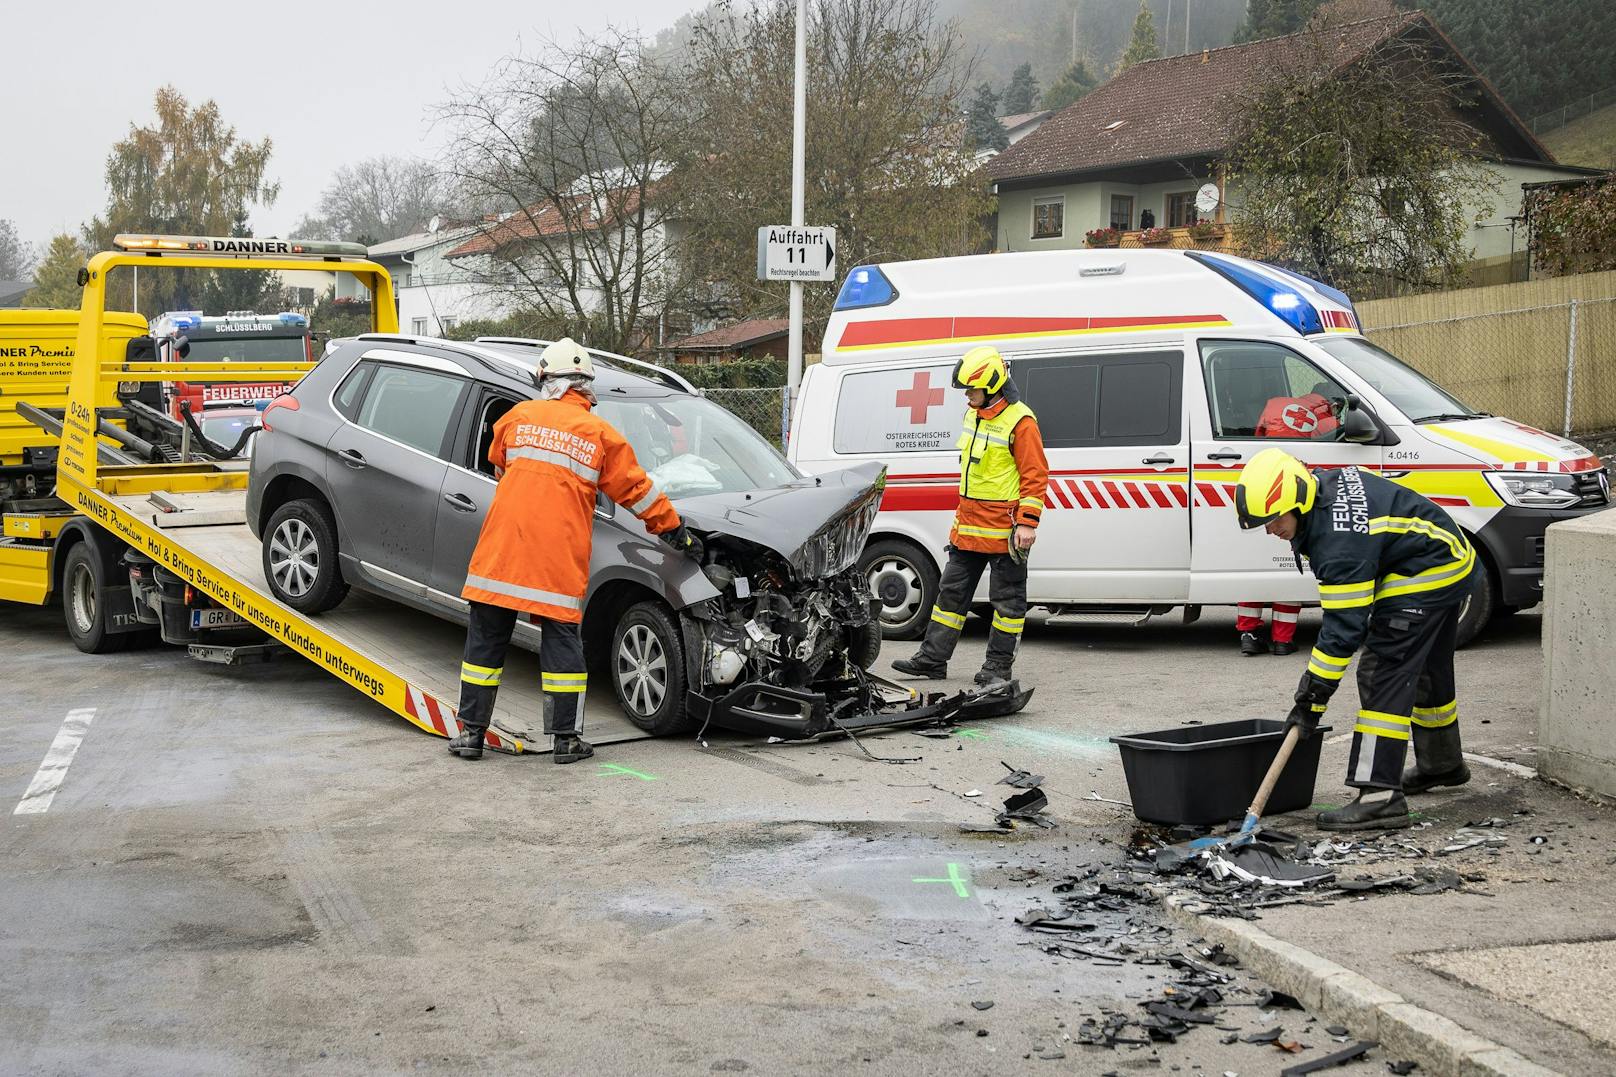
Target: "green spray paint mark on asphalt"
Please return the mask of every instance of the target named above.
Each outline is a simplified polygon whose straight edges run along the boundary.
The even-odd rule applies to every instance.
[[[952,885],[957,896],[961,898],[969,898],[968,880],[964,877],[958,864],[954,863],[947,863],[947,876],[939,878],[927,878],[919,877],[913,878],[912,882],[919,884],[929,884],[936,883]]]
[[[972,728],[960,728],[955,730],[957,736],[969,739],[988,739],[988,734],[982,731]]]
[[[601,769],[597,776],[629,775],[643,781],[654,781],[659,779],[655,776],[646,774],[617,764],[603,762],[598,764]]]

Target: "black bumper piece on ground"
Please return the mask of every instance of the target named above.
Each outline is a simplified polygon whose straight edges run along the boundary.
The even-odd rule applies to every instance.
[[[1034,690],[1022,688],[1017,680],[950,694],[938,692],[919,695],[892,683],[869,677],[824,686],[821,690],[796,689],[749,681],[717,699],[692,694],[689,711],[701,721],[736,732],[791,741],[805,741],[892,728],[941,725],[1009,715],[1024,709]]]

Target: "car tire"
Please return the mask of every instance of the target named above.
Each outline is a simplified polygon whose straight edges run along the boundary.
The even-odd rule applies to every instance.
[[[853,627],[848,631],[848,660],[858,668],[867,670],[873,667],[878,660],[882,644],[882,631],[878,621],[870,621],[865,624]]]
[[[880,624],[882,637],[892,640],[914,640],[923,636],[931,611],[937,600],[941,573],[928,554],[917,545],[904,539],[883,539],[867,545],[858,565],[869,581],[871,594],[880,601]]]
[[[266,580],[273,595],[280,601],[302,613],[317,614],[336,606],[347,593],[348,587],[340,573],[335,522],[325,502],[312,498],[289,501],[275,511],[264,528],[262,544],[262,564]]]
[[[658,601],[643,601],[626,608],[615,626],[608,658],[614,692],[625,715],[640,729],[654,736],[669,736],[693,731],[695,724],[687,709],[687,683],[682,636],[677,621],[664,604]]]
[[[1459,621],[1456,631],[1456,648],[1463,648],[1476,639],[1493,618],[1498,605],[1498,588],[1490,563],[1478,550],[1477,563],[1473,572],[1475,579],[1471,593],[1461,605]]]
[[[70,548],[63,565],[61,590],[64,618],[69,636],[81,653],[104,654],[124,650],[131,642],[131,634],[110,632],[106,623],[105,580],[104,566],[93,548],[86,542],[79,542]]]

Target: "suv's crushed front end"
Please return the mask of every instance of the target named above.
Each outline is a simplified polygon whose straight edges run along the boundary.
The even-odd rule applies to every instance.
[[[683,610],[692,715],[700,721],[741,732],[795,740],[903,725],[929,724],[1019,711],[1031,695],[1014,683],[953,694],[920,694],[867,673],[880,647],[878,608],[856,564],[879,509],[886,472],[881,464],[865,464],[769,490],[684,499],[679,506],[686,524],[706,536],[709,550],[704,570],[721,595]]]

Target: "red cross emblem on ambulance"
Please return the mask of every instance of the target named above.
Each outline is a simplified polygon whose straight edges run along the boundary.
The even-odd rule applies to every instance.
[[[929,371],[916,371],[909,388],[899,390],[896,394],[896,405],[900,410],[905,408],[909,409],[909,424],[914,425],[922,425],[929,421],[929,411],[931,407],[942,405],[945,399],[945,392],[943,388],[930,388]]]
[[[1311,434],[1318,425],[1318,419],[1312,410],[1300,404],[1293,404],[1284,408],[1281,414],[1282,421],[1289,428],[1301,434]]]

